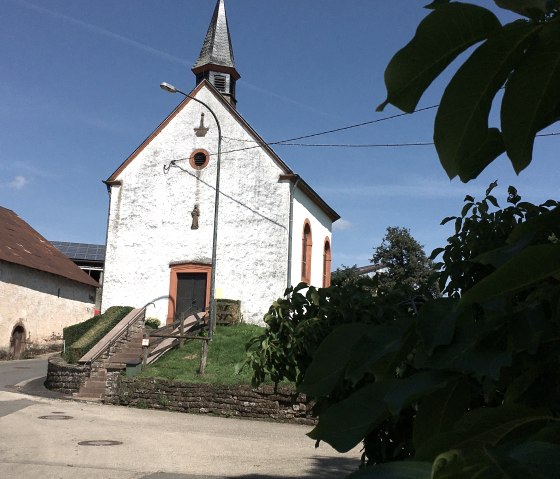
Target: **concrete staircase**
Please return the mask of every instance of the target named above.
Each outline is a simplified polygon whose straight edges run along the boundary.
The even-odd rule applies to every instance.
[[[119,374],[126,369],[127,364],[141,362],[143,357],[142,341],[145,331],[144,327],[145,307],[133,310],[104,337],[85,355],[79,360],[79,364],[90,365],[90,374],[79,390],[74,396],[79,398],[102,401],[105,397],[109,376],[114,373]],[[151,364],[177,345],[179,340],[175,338],[154,337],[150,339],[150,344],[148,351],[147,363]],[[185,319],[184,324],[184,333],[186,334],[202,326],[207,318],[207,313],[198,313]],[[180,325],[166,325],[152,333],[167,335],[180,333]]]
[[[142,357],[142,341],[144,330],[145,308],[139,308],[133,310],[108,333],[87,353],[79,360],[79,364],[90,365],[90,374],[77,393],[73,393],[75,397],[97,400],[102,400],[105,396],[108,375],[108,371],[124,371],[127,363]]]
[[[80,398],[85,398],[93,400],[100,400],[105,397],[107,370],[101,367],[92,367],[89,378],[85,382],[80,388],[79,392],[73,394],[73,396]]]

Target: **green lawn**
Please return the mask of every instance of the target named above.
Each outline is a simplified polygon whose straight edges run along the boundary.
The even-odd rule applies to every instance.
[[[192,340],[186,343],[184,347],[170,351],[155,363],[147,368],[140,376],[144,377],[156,377],[179,381],[228,385],[251,384],[251,369],[245,368],[237,375],[234,367],[245,359],[245,344],[253,337],[262,333],[264,328],[258,326],[245,324],[228,326],[218,326],[213,339],[209,344],[209,350],[205,376],[198,375],[202,342],[198,340]]]

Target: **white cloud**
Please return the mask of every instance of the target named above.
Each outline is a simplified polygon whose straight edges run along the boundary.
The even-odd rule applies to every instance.
[[[342,231],[347,230],[352,228],[353,224],[349,221],[341,218],[333,224],[333,230],[336,231]]]
[[[6,183],[0,184],[0,188],[6,188],[10,189],[19,190],[23,189],[29,182],[26,178],[20,175],[18,175],[11,181]]]

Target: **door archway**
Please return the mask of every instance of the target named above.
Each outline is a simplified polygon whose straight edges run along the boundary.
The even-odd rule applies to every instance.
[[[20,359],[23,354],[25,350],[26,344],[26,334],[25,329],[22,325],[18,325],[13,329],[10,341],[10,356],[14,359]]]

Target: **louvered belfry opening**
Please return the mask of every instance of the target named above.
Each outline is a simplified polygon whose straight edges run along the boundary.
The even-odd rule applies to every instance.
[[[206,162],[207,158],[205,154],[201,152],[199,152],[194,155],[194,162],[196,166],[196,167],[200,168],[204,166]]]

